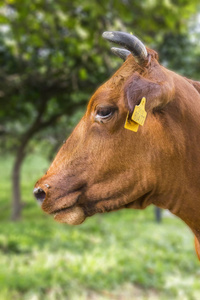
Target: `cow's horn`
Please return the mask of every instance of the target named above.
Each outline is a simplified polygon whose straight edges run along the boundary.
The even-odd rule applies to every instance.
[[[112,47],[111,50],[115,55],[119,57],[125,61],[127,58],[131,53],[130,51],[125,49]]]
[[[136,37],[133,35],[126,33],[118,31],[114,31],[110,32],[104,32],[102,36],[109,41],[120,45],[129,50],[133,55],[138,63],[139,64],[143,64],[145,60],[146,62],[147,60],[147,52],[146,48],[142,42]]]

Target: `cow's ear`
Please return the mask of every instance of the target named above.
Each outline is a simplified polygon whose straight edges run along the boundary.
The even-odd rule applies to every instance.
[[[126,83],[124,89],[124,99],[126,108],[132,113],[136,105],[138,105],[143,97],[147,98],[146,99],[146,110],[147,112],[154,109],[158,110],[164,107],[169,101],[173,99],[174,89],[173,82],[164,80],[163,81],[155,82],[146,78],[141,76],[137,71]]]

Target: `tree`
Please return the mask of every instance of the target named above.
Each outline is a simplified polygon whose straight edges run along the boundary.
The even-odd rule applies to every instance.
[[[163,37],[172,32],[178,35],[187,29],[187,18],[196,11],[197,1],[179,0],[175,2],[155,0],[151,5],[148,0],[142,1],[122,1],[104,0],[100,1],[78,0],[71,1],[35,0],[8,0],[0,5],[1,16],[0,21],[0,61],[1,65],[0,76],[0,131],[4,133],[2,137],[2,148],[13,151],[15,158],[12,175],[13,189],[13,203],[12,220],[20,219],[21,206],[20,181],[20,169],[27,152],[27,147],[31,139],[39,132],[49,126],[53,126],[64,115],[69,117],[73,115],[77,108],[85,105],[91,93],[111,72],[117,63],[105,48],[110,46],[101,39],[102,32],[106,30],[117,30],[132,31],[146,42],[158,44],[163,42]],[[4,141],[9,135],[9,143]]]
[[[103,72],[103,67],[102,58],[97,58],[98,51],[100,51],[99,46],[93,52],[95,57],[89,57],[89,53],[92,49],[90,30],[87,25],[85,30],[79,24],[80,20],[75,21],[76,7],[70,7],[70,11],[71,15],[65,16],[62,11],[62,5],[52,4],[49,7],[48,2],[38,1],[33,2],[27,1],[20,1],[24,4],[12,0],[12,4],[3,6],[4,16],[3,20],[6,24],[6,33],[1,31],[1,39],[3,46],[1,50],[1,63],[2,67],[0,75],[1,81],[1,110],[0,115],[2,123],[6,124],[6,130],[10,135],[12,141],[11,146],[15,153],[15,160],[12,173],[13,195],[13,204],[12,219],[15,220],[19,219],[21,210],[20,177],[21,166],[26,154],[27,147],[32,137],[37,133],[48,126],[51,126],[64,114],[71,116],[76,109],[81,106],[87,101],[90,88],[95,85],[95,81],[92,70],[94,65],[102,64],[102,69],[97,72],[100,78]],[[84,92],[80,91],[84,88]]]

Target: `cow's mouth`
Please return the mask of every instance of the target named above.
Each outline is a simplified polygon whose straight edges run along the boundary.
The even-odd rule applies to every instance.
[[[51,213],[54,215],[54,219],[59,222],[62,223],[66,223],[70,225],[78,225],[82,223],[85,219],[86,218],[85,214],[83,210],[80,206],[74,205],[73,206],[66,208],[60,209]]]
[[[47,195],[47,197],[43,203],[42,205],[42,209],[47,213],[51,215],[53,215],[55,220],[61,223],[66,223],[72,225],[76,225],[80,224],[85,220],[86,216],[83,209],[78,202],[81,194],[81,191],[77,190],[60,197],[56,198],[55,197],[53,202],[51,199],[51,195]]]

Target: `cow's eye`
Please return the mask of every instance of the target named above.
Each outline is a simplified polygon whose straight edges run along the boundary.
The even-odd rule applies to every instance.
[[[113,114],[115,110],[115,108],[113,107],[99,107],[96,112],[96,117],[94,118],[98,121],[109,119]]]

